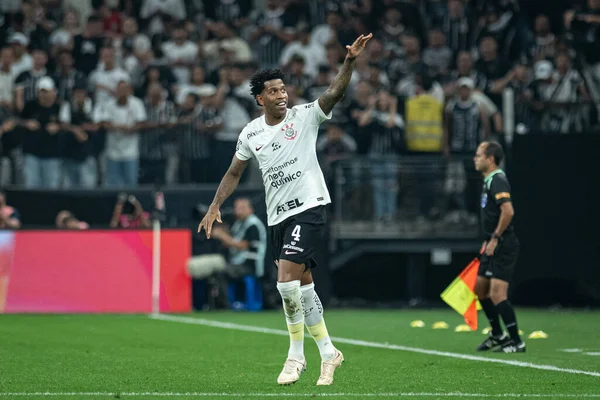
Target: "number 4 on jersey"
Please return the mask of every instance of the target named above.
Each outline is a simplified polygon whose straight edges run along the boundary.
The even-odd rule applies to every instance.
[[[300,241],[300,234],[301,226],[297,224],[292,232],[293,239],[297,242]]]

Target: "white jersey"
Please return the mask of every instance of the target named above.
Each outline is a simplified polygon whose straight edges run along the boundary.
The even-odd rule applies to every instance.
[[[316,152],[316,144],[319,126],[324,121],[331,118],[331,112],[326,116],[315,99],[315,102],[299,105],[287,110],[284,120],[277,125],[271,126],[266,123],[264,115],[251,121],[242,131],[237,142],[236,157],[241,160],[248,160],[254,156],[257,160],[263,177],[269,226],[275,225],[290,217],[313,207],[330,203],[331,201],[324,177],[319,165]]]

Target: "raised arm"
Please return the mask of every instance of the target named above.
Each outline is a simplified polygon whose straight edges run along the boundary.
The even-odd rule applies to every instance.
[[[220,207],[223,203],[233,192],[238,185],[240,179],[248,163],[248,160],[241,160],[234,155],[232,162],[228,170],[222,179],[214,198],[206,214],[199,225],[198,230],[199,234],[203,228],[206,232],[207,238],[210,238],[213,224],[215,220],[220,223],[222,223],[220,210]]]
[[[346,46],[348,51],[342,67],[326,91],[320,96],[318,101],[321,109],[326,115],[329,114],[337,102],[342,98],[349,83],[353,72],[356,59],[364,49],[367,42],[372,38],[372,34],[366,35],[360,35],[351,46]]]

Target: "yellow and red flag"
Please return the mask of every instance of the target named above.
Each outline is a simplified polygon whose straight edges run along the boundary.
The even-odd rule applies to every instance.
[[[441,297],[447,304],[464,317],[466,323],[473,331],[477,330],[478,322],[477,317],[478,303],[477,297],[474,290],[477,278],[480,262],[477,258],[472,261],[448,287],[442,292]]]

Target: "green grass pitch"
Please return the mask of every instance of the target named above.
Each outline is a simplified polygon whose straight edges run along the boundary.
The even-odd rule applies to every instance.
[[[348,399],[379,398],[443,399],[512,398],[577,399],[600,398],[600,312],[547,311],[519,309],[517,316],[526,335],[535,330],[543,330],[550,336],[546,339],[528,340],[526,354],[477,353],[473,350],[484,338],[481,329],[485,327],[484,315],[480,313],[480,332],[455,333],[453,328],[464,321],[452,310],[325,310],[325,317],[331,336],[355,340],[336,343],[345,355],[346,361],[336,374],[334,384],[329,387],[316,387],[320,364],[317,347],[306,332],[305,344],[308,369],[296,385],[281,387],[275,383],[287,353],[288,339],[280,332],[286,328],[282,312],[245,313],[217,312],[170,316],[174,320],[157,320],[145,315],[0,315],[0,399],[115,399],[216,398],[220,399],[319,398]],[[432,330],[431,325],[437,321],[446,321],[451,327],[447,330]],[[425,328],[410,328],[410,322],[417,319],[425,321]],[[207,326],[207,320],[223,323],[218,326]],[[259,332],[248,326],[272,329]],[[486,362],[478,357],[491,358],[498,362]],[[200,318],[201,324],[188,323]]]

